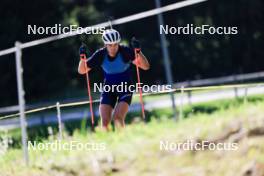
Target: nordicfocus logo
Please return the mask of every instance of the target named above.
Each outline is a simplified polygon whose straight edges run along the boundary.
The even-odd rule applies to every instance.
[[[153,92],[170,91],[172,90],[172,86],[170,85],[150,85],[152,86],[147,85],[143,85],[143,83],[138,83],[134,85],[135,84],[129,84],[126,82],[122,82],[119,84],[111,85],[100,83],[99,84],[95,83],[94,84],[94,92],[117,92],[121,93],[126,92],[137,92],[137,94],[140,90],[141,88],[142,92]]]
[[[178,27],[166,25],[160,25],[160,34],[174,34],[181,35],[179,34],[190,35],[188,34],[194,35],[192,34],[201,35],[207,34],[214,35],[214,34],[221,35],[233,35],[238,34],[238,27],[216,27],[208,25],[196,26],[195,26],[192,24],[187,24],[186,26],[182,27]]]
[[[39,35],[43,34],[47,35],[50,34],[55,35],[69,33],[69,34],[73,33],[82,34],[82,33],[87,34],[103,34],[104,30],[105,32],[105,27],[85,27],[87,28],[78,27],[77,25],[63,26],[61,25],[63,24],[55,24],[54,26],[50,26],[46,27],[34,25],[28,25],[27,27],[27,31],[28,35],[34,35],[38,34]]]
[[[192,140],[186,140],[188,141],[178,143],[169,141],[160,141],[160,150],[169,151],[189,151],[187,150],[196,151],[210,150],[225,151],[233,151],[238,150],[238,143],[215,143],[207,141],[196,142]]]
[[[37,143],[35,140],[33,143],[30,141],[28,141],[28,150],[32,150],[35,151],[37,150],[42,151],[46,150],[59,151],[70,151],[74,150],[83,151],[101,151],[106,150],[106,145],[105,143],[87,142],[86,143],[77,141],[67,141],[63,142],[59,140],[57,140],[55,141],[42,143],[42,142]]]

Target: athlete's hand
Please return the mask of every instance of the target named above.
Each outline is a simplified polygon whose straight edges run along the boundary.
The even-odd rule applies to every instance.
[[[131,45],[136,51],[138,54],[141,50],[141,45],[139,41],[140,40],[137,40],[134,36],[131,40]]]
[[[79,49],[79,53],[81,61],[82,60],[86,60],[87,54],[87,47],[83,42]]]

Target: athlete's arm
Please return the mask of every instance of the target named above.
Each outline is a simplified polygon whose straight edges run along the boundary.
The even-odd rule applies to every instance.
[[[133,37],[131,41],[131,44],[132,46],[135,50],[136,58],[133,62],[133,64],[137,65],[140,68],[144,70],[148,70],[150,67],[150,65],[147,59],[141,51],[141,45],[139,41],[134,37]]]
[[[103,49],[100,49],[95,52],[91,57],[87,59],[87,49],[85,45],[82,45],[80,48],[80,60],[78,68],[78,73],[80,74],[84,74],[88,72],[93,68],[98,66],[101,65],[102,59],[102,57]]]
[[[84,74],[91,70],[92,69],[88,67],[86,62],[87,60],[87,46],[83,43],[79,49],[80,60],[78,68],[78,73],[80,74]]]
[[[133,62],[133,64],[137,65],[138,67],[144,70],[148,70],[150,67],[150,65],[147,59],[141,51],[138,53],[137,52],[137,56],[136,58]]]
[[[78,73],[80,74],[84,74],[90,71],[92,69],[87,65],[87,61],[85,59],[81,59],[79,63],[78,69]]]

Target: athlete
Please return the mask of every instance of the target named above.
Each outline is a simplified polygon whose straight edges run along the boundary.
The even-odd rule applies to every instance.
[[[104,31],[102,35],[102,39],[104,43],[104,47],[97,50],[92,56],[87,59],[81,59],[79,63],[78,72],[81,74],[85,74],[88,70],[88,72],[93,68],[101,66],[104,73],[104,85],[118,85],[123,83],[123,85],[132,85],[131,64],[132,63],[135,65],[144,70],[148,70],[150,66],[148,61],[141,51],[140,42],[134,38],[132,38],[131,43],[132,48],[126,46],[120,45],[121,38],[119,32],[113,29],[109,29]],[[116,90],[110,90],[112,91],[102,92],[101,97],[99,109],[103,128],[108,131],[109,129],[108,125],[111,121],[113,112],[113,116],[115,127],[119,128],[125,126],[125,118],[132,100],[132,92],[129,91],[119,92]],[[83,44],[80,48],[80,55],[83,54],[87,55],[86,48]],[[137,60],[135,56],[136,51]]]

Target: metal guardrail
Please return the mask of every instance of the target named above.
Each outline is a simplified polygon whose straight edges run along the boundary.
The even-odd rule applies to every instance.
[[[181,88],[174,88],[169,90],[165,90],[158,92],[147,92],[143,93],[143,96],[156,95],[160,94],[164,94],[172,92],[177,92],[177,91],[181,92],[186,91],[207,90],[211,90],[216,89],[214,90],[221,89],[234,88],[238,88],[253,87],[264,86],[264,83],[255,83],[253,84],[243,84],[227,85],[211,86],[193,87],[186,87],[182,86]],[[56,105],[51,105],[34,109],[33,109],[26,111],[25,110],[25,114],[29,114],[46,110],[51,109],[57,108],[58,104],[54,104]],[[91,102],[89,101],[81,101],[79,102],[74,102],[70,103],[60,104],[60,108],[67,107],[71,107],[83,105],[88,104]],[[1,120],[9,118],[16,117],[20,115],[20,113],[16,113],[9,115],[1,116],[0,119]],[[96,100],[95,100],[91,103],[97,103],[101,101],[98,99]],[[135,94],[135,96],[139,96],[139,94]]]
[[[187,81],[176,83],[175,82],[174,87],[188,86],[189,87],[197,86],[212,85],[222,84],[231,83],[242,81],[246,81],[259,79],[263,79],[264,77],[264,71],[260,72],[257,72],[244,74],[240,74],[227,76],[215,78],[203,79],[197,80]]]
[[[215,78],[204,79],[188,81],[181,82],[175,83],[173,87],[175,88],[188,87],[200,86],[211,85],[223,84],[236,82],[241,81],[247,81],[259,79],[264,79],[264,70],[263,72],[259,72],[243,74],[234,75],[221,77]],[[0,108],[0,114],[7,113],[11,113],[19,110],[19,106],[17,105],[12,106],[4,107]],[[35,107],[33,105],[29,105],[27,106],[28,108],[26,109],[31,109],[31,107]],[[65,106],[66,106],[72,103],[67,103],[69,104],[65,104]],[[86,102],[88,101],[84,101],[82,102]]]

